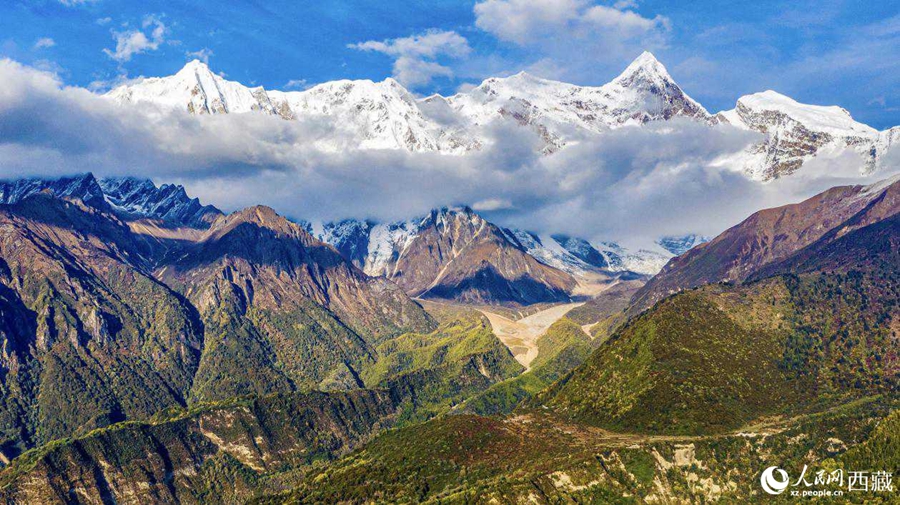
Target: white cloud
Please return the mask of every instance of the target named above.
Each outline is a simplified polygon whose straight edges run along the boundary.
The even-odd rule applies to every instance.
[[[585,5],[584,0],[486,0],[475,4],[476,26],[502,39],[524,45],[535,42],[538,35],[557,32],[573,21],[578,19]]]
[[[98,0],[58,0],[60,4],[68,7],[72,7],[96,2]]]
[[[187,58],[196,59],[208,64],[210,57],[214,55],[214,53],[211,49],[207,48],[199,49],[201,50],[186,53]]]
[[[104,17],[96,20],[96,24],[101,25],[99,26],[104,26],[108,24],[112,21],[112,17]]]
[[[336,133],[330,123],[313,120],[286,121],[261,114],[190,116],[180,112],[146,107],[127,109],[81,88],[64,86],[55,75],[5,60],[0,62],[0,177],[53,176],[91,171],[98,175],[132,175],[182,183],[203,200],[229,210],[256,204],[268,204],[284,215],[314,220],[353,217],[387,220],[412,217],[440,205],[472,203],[503,225],[595,239],[611,239],[640,244],[665,234],[689,232],[715,234],[759,209],[795,201],[837,184],[871,182],[888,174],[884,171],[869,179],[858,175],[862,162],[855,154],[820,161],[787,178],[766,185],[749,180],[739,172],[715,166],[714,161],[759,139],[757,134],[722,125],[713,127],[687,120],[622,128],[591,137],[547,157],[536,152],[533,132],[505,122],[486,126],[489,147],[468,155],[456,156],[388,150],[363,151],[349,147],[324,151],[316,147],[324,139],[334,140]],[[900,165],[896,149],[888,165],[895,172]]]
[[[380,41],[369,41],[348,45],[353,49],[383,53],[394,58],[393,77],[406,86],[415,87],[430,83],[436,77],[452,77],[453,73],[450,68],[437,62],[437,58],[444,57],[455,59],[463,58],[469,55],[471,50],[467,40],[455,31],[429,30],[421,34],[408,37],[391,39]]]
[[[613,7],[617,9],[625,9],[629,8],[636,9],[638,6],[636,0],[619,0],[613,4]]]
[[[283,89],[292,90],[303,90],[307,89],[311,86],[306,79],[291,79],[286,82]]]
[[[143,21],[141,29],[129,30],[118,32],[113,30],[113,37],[116,42],[115,50],[106,49],[103,50],[109,57],[121,63],[129,61],[133,55],[157,50],[164,41],[167,33],[166,25],[156,16],[147,16]]]
[[[41,49],[54,47],[56,44],[52,38],[45,37],[37,40],[34,45],[34,49]]]
[[[636,3],[629,1],[616,2],[612,7],[594,3],[589,0],[483,0],[475,4],[476,26],[501,40],[528,48],[534,61],[518,66],[554,71],[544,77],[577,80],[585,80],[597,75],[599,70],[609,70],[620,65],[641,52],[664,47],[670,27],[670,20],[664,16],[645,17],[635,11]]]
[[[513,204],[508,200],[496,198],[491,198],[473,203],[472,208],[476,211],[483,212],[488,211],[505,210],[514,208]]]

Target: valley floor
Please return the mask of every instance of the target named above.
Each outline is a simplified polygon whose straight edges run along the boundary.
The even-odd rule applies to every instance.
[[[479,309],[489,320],[494,333],[500,341],[510,349],[517,361],[529,370],[532,363],[539,353],[537,342],[540,337],[544,335],[549,327],[573,309],[584,304],[582,303],[571,303],[557,305],[517,320],[512,319],[483,309]]]

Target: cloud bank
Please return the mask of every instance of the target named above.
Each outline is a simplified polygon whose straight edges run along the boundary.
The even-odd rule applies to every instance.
[[[99,176],[131,175],[185,184],[191,194],[227,210],[263,203],[290,217],[322,221],[350,217],[391,220],[420,215],[439,205],[472,204],[498,223],[544,233],[564,233],[599,240],[617,240],[641,246],[664,234],[695,232],[714,235],[761,208],[793,202],[837,184],[872,182],[889,174],[884,171],[869,178],[858,176],[862,161],[852,153],[806,165],[797,175],[769,184],[758,183],[714,162],[760,139],[757,134],[723,126],[712,127],[686,120],[624,128],[589,137],[548,157],[537,153],[539,141],[529,130],[503,123],[490,125],[485,133],[493,140],[485,150],[462,156],[346,148],[324,151],[315,146],[341,134],[328,125],[312,121],[288,121],[258,114],[194,116],[181,112],[122,107],[84,89],[64,86],[55,75],[2,59],[0,71],[0,178],[47,177],[92,171]],[[896,150],[888,166],[900,166]]]
[[[392,76],[405,86],[413,88],[429,84],[435,77],[452,77],[453,73],[450,68],[437,62],[438,57],[459,58],[467,56],[471,51],[468,41],[455,31],[430,30],[418,35],[381,41],[369,41],[348,45],[352,49],[382,53],[394,58]]]
[[[608,66],[632,58],[644,50],[658,49],[665,46],[671,25],[670,20],[664,16],[645,17],[635,11],[636,3],[632,1],[621,1],[609,6],[586,0],[481,0],[474,6],[475,26],[501,40],[526,49],[536,58],[529,66],[529,70],[545,77],[571,80],[596,75],[599,66],[609,71]]]

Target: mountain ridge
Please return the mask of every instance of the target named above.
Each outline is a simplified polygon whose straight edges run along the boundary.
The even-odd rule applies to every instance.
[[[673,293],[716,282],[743,282],[768,265],[780,262],[831,233],[838,236],[861,226],[853,223],[854,216],[876,202],[885,208],[881,212],[896,212],[900,205],[897,194],[900,190],[900,178],[896,177],[867,186],[838,186],[800,202],[757,212],[712,240],[670,260],[659,274],[653,278],[634,295],[632,313],[646,309]]]
[[[391,77],[377,83],[370,80],[341,80],[322,83],[303,91],[282,91],[247,87],[214,74],[205,63],[193,60],[173,76],[148,78],[115,88],[105,95],[120,104],[147,104],[199,114],[261,113],[289,120],[303,119],[324,120],[340,134],[316,142],[323,150],[338,150],[348,147],[366,149],[391,149],[459,155],[480,149],[492,141],[478,130],[494,122],[510,123],[532,130],[542,141],[541,151],[548,155],[591,135],[617,128],[684,117],[712,125],[725,124],[763,134],[765,138],[744,151],[720,159],[716,162],[738,168],[754,179],[764,181],[790,175],[822,152],[826,157],[849,149],[862,157],[861,172],[874,172],[898,138],[898,126],[881,132],[853,120],[844,108],[802,104],[770,90],[737,98],[735,108],[712,114],[686,94],[652,53],[644,51],[621,74],[602,86],[583,86],[545,79],[522,72],[506,77],[489,77],[471,90],[449,96],[433,95],[419,99]]]

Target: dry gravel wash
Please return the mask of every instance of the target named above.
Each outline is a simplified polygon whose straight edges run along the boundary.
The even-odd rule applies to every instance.
[[[512,320],[506,317],[485,310],[479,309],[489,320],[494,333],[502,343],[506,345],[514,355],[515,359],[529,370],[532,362],[538,355],[537,341],[547,330],[553,324],[571,310],[583,304],[581,302],[557,305],[517,320]]]

